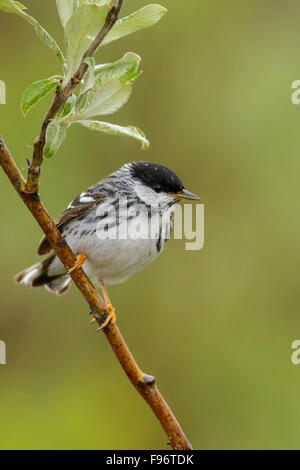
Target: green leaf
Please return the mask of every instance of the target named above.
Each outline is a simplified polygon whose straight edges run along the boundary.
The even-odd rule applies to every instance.
[[[79,116],[75,116],[75,119],[84,119],[99,115],[112,114],[122,107],[128,100],[132,90],[132,86],[129,84],[123,84],[119,81],[112,78],[99,87],[95,87],[89,92],[88,103],[83,112]]]
[[[26,7],[21,3],[17,1],[15,1],[16,5],[22,9],[26,9]]]
[[[68,81],[78,68],[84,54],[104,24],[107,14],[110,9],[107,4],[100,5],[93,3],[84,3],[77,8],[76,8],[66,25],[67,55],[67,72],[66,81]]]
[[[89,57],[84,60],[84,62],[88,64],[88,69],[85,74],[82,88],[81,93],[82,94],[86,93],[89,90],[94,86],[95,80],[95,60],[93,57]]]
[[[0,9],[10,13],[14,13],[22,17],[32,25],[36,31],[41,40],[52,49],[55,53],[61,65],[64,67],[65,61],[64,57],[59,47],[54,39],[50,35],[39,23],[36,19],[25,13],[24,9],[25,7],[21,4],[12,0],[0,0]]]
[[[95,130],[103,132],[114,135],[130,136],[138,140],[142,143],[142,149],[145,149],[149,148],[150,144],[141,130],[136,127],[131,126],[125,127],[113,124],[106,122],[97,121],[93,120],[79,120],[78,123],[92,130]]]
[[[46,141],[44,149],[44,156],[45,158],[49,158],[53,156],[58,150],[59,148],[66,136],[66,127],[62,125],[58,122],[56,121],[52,121],[48,126],[46,133]]]
[[[64,56],[56,42],[46,30],[41,26],[37,20],[29,15],[28,15],[24,13],[24,17],[34,28],[37,34],[44,43],[54,51],[63,69],[64,69],[65,65],[65,60]]]
[[[21,108],[22,112],[25,116],[32,107],[37,104],[40,100],[54,89],[55,89],[59,82],[58,78],[47,79],[36,81],[29,85],[24,92],[21,101]]]
[[[57,7],[62,24],[64,28],[65,28],[68,21],[71,17],[73,13],[74,9],[75,9],[84,3],[93,3],[97,4],[101,6],[105,4],[109,4],[111,0],[56,0]]]
[[[112,29],[107,35],[103,41],[101,45],[103,46],[111,42],[135,32],[149,27],[156,24],[162,17],[167,11],[167,9],[159,5],[155,4],[151,4],[144,7],[138,10],[130,15],[119,20],[115,24]]]
[[[84,109],[85,109],[88,103],[89,90],[94,86],[95,82],[95,61],[93,57],[88,57],[90,58],[86,58],[84,62],[88,63],[88,69],[84,76],[84,77],[81,90],[77,101],[76,110],[80,112]]]
[[[26,8],[21,4],[12,0],[0,0],[0,9],[1,9],[7,12],[10,12],[19,14],[19,11],[20,9],[22,13],[23,8],[24,9]]]
[[[133,80],[142,73],[138,71],[139,64],[141,60],[137,54],[133,53],[126,53],[120,60],[113,63],[105,64],[92,68],[94,63],[90,58],[85,60],[89,63],[89,72],[91,77],[88,76],[86,82],[83,86],[83,88],[76,105],[76,114],[81,116],[85,109],[93,105],[99,94],[103,85],[109,80],[114,79],[118,80],[122,85],[131,84]],[[98,72],[95,81],[94,71]]]
[[[77,99],[76,95],[73,94],[68,98],[66,102],[59,110],[55,116],[55,120],[57,121],[69,115],[74,108],[76,103]]]
[[[138,71],[141,60],[140,55],[130,52],[128,52],[119,60],[113,63],[105,64],[96,66],[95,69],[97,73],[96,77],[98,82],[102,84],[106,81],[112,78],[118,79],[122,83],[130,83],[138,77],[142,73]]]
[[[66,28],[65,27],[73,12],[73,8],[74,0],[56,0],[57,7],[60,19],[64,28]]]

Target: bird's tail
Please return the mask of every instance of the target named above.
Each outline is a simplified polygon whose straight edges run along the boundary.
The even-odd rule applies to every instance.
[[[72,279],[64,274],[60,274],[55,276],[48,275],[48,268],[55,258],[55,253],[44,260],[39,262],[32,266],[17,274],[14,279],[18,283],[28,285],[32,287],[38,287],[43,286],[49,291],[58,295],[63,294],[69,287]]]

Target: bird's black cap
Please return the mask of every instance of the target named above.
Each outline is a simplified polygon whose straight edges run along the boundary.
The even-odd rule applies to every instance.
[[[171,193],[175,194],[184,189],[184,185],[178,176],[172,171],[166,167],[162,165],[150,162],[141,161],[137,162],[133,162],[131,166],[132,176],[140,181],[157,192],[162,192]]]

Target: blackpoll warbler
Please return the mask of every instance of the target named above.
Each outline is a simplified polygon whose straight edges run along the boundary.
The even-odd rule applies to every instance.
[[[43,286],[55,294],[64,294],[71,282],[70,272],[82,266],[87,275],[95,276],[100,283],[110,315],[106,322],[115,320],[114,310],[111,306],[104,284],[121,283],[155,259],[162,251],[170,235],[172,224],[172,217],[176,204],[182,199],[200,200],[199,197],[185,190],[182,182],[174,172],[162,165],[148,162],[132,162],[125,165],[101,181],[90,187],[75,198],[57,220],[57,225],[69,245],[77,257],[77,262],[68,274],[55,253],[51,253],[49,257],[15,276],[16,282],[30,285],[34,287]],[[38,254],[43,256],[53,250],[45,236],[39,245]]]

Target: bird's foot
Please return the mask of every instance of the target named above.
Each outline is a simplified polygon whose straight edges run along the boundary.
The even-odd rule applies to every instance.
[[[103,311],[103,313],[100,317],[97,313],[94,317],[91,322],[92,323],[98,322],[102,325],[95,331],[99,331],[103,329],[110,324],[112,324],[116,323],[116,319],[115,308],[109,303],[108,303],[104,306]]]
[[[112,324],[116,323],[116,319],[115,308],[109,303],[107,304],[106,304],[103,310],[104,310],[104,315],[106,315],[106,318],[99,328],[96,330],[99,331],[101,330],[110,324]]]
[[[82,253],[81,253],[77,256],[75,264],[68,270],[68,275],[75,271],[76,270],[80,269],[83,265],[86,259],[86,255]]]

